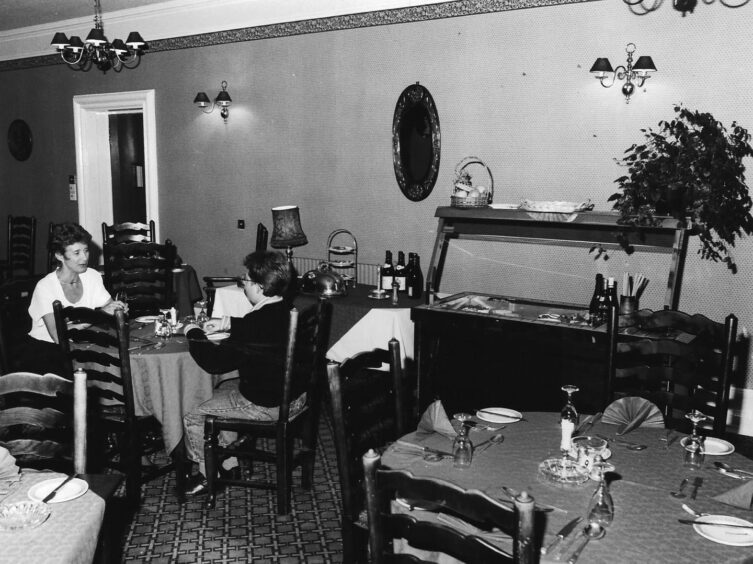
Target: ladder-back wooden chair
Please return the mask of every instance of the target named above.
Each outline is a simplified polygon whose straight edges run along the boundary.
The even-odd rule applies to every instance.
[[[148,224],[140,222],[125,222],[117,224],[108,225],[103,221],[102,226],[103,244],[116,244],[138,242],[156,243],[155,230],[155,222],[151,219]]]
[[[96,465],[114,468],[126,475],[126,494],[130,507],[139,507],[142,484],[172,470],[173,464],[155,465],[142,465],[142,457],[157,454],[163,450],[161,425],[154,416],[136,416],[129,350],[129,331],[123,310],[116,310],[114,315],[87,308],[65,307],[57,300],[52,303],[59,342],[66,359],[65,375],[72,378],[74,370],[80,367],[87,371],[89,386],[89,409],[91,436],[90,458]]]
[[[289,335],[288,344],[281,369],[284,374],[280,391],[280,407],[278,421],[260,421],[212,416],[207,416],[205,420],[205,458],[208,488],[207,507],[214,507],[217,484],[236,485],[277,490],[277,513],[284,516],[290,512],[290,503],[293,468],[301,466],[302,486],[306,489],[312,488],[318,429],[326,366],[325,358],[331,317],[331,304],[324,299],[297,315],[297,320],[291,318],[291,325],[296,324],[294,335]],[[274,464],[276,468],[276,482],[217,477],[218,461],[224,454],[258,462]],[[292,392],[294,379],[303,384],[306,392],[305,404],[296,414],[290,415],[289,404],[293,399]],[[218,444],[219,433],[224,430],[236,432],[245,439],[224,447]],[[273,450],[257,444],[260,438],[274,444]],[[293,450],[297,439],[299,449]]]
[[[174,307],[173,270],[177,252],[176,247],[168,241],[163,245],[155,243],[141,243],[137,242],[116,244],[104,244],[104,285],[114,295],[120,292],[126,292],[126,299],[131,317],[158,313],[159,309]]]
[[[711,430],[713,435],[723,438],[725,434],[730,390],[734,368],[738,321],[735,315],[729,314],[722,325],[700,314],[692,315],[674,310],[640,310],[637,317],[637,327],[644,336],[648,334],[651,338],[639,338],[624,336],[616,332],[617,324],[610,321],[608,325],[608,339],[610,344],[609,367],[609,401],[623,396],[641,396],[655,403],[663,413],[667,427],[685,431],[691,427],[684,415],[695,408],[710,418],[700,426]]]
[[[0,374],[19,370],[18,362],[20,350],[31,327],[31,320],[28,311],[34,289],[37,281],[37,277],[14,280],[0,285]]]
[[[403,539],[416,549],[443,552],[463,562],[474,563],[511,562],[528,564],[538,561],[536,542],[542,536],[535,533],[534,499],[524,491],[516,497],[512,508],[478,490],[466,490],[450,482],[428,478],[418,478],[408,471],[380,468],[380,456],[373,450],[363,455],[369,531],[370,561],[376,564],[406,562],[430,562],[404,554],[394,554],[393,540]],[[434,520],[422,520],[411,513],[392,512],[392,503],[397,497],[437,503],[439,511],[446,512],[482,530],[498,529],[512,538],[513,554],[509,554],[469,528],[455,528]]]
[[[7,249],[6,260],[0,262],[0,278],[33,277],[35,270],[36,220],[35,216],[18,216],[8,215]]]
[[[406,408],[403,397],[403,375],[400,358],[400,343],[395,339],[390,339],[388,349],[377,349],[361,353],[339,364],[332,361],[327,364],[329,388],[329,394],[338,464],[342,504],[342,518],[343,562],[367,563],[368,527],[365,512],[365,504],[362,455],[370,449],[380,449],[406,434],[405,421]],[[390,372],[378,370],[385,362],[390,366]]]

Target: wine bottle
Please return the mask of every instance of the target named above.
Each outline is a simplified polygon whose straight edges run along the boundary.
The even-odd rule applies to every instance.
[[[409,253],[409,261],[407,269],[407,286],[408,296],[416,299],[421,297],[423,290],[424,278],[420,266],[420,256],[416,253]]]
[[[608,290],[607,295],[607,309],[620,306],[619,305],[617,294],[616,282],[614,277],[609,277],[608,279],[607,286]]]
[[[401,292],[407,292],[407,277],[405,259],[405,255],[403,251],[398,251],[398,261],[394,269],[394,277],[398,284],[398,290]]]
[[[394,270],[392,262],[392,253],[388,249],[385,256],[385,261],[381,268],[380,276],[381,278],[381,288],[387,292],[391,291],[394,274]]]
[[[608,313],[608,296],[607,279],[602,277],[602,289],[598,299],[597,316],[597,325],[606,322]]]
[[[597,324],[599,316],[599,300],[603,290],[603,276],[601,273],[597,273],[595,277],[595,285],[593,295],[590,302],[589,309],[590,318],[593,325]]]

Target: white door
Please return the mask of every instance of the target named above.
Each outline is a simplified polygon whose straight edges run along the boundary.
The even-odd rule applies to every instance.
[[[112,190],[109,137],[109,114],[140,112],[143,116],[144,142],[144,178],[146,193],[146,217],[155,221],[156,239],[160,241],[160,235],[156,135],[155,102],[154,90],[75,96],[73,100],[78,192],[79,223],[90,233],[98,246],[102,247],[101,222],[113,223]]]

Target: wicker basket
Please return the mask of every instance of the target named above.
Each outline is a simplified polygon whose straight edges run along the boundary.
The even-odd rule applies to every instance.
[[[464,158],[456,165],[455,172],[455,178],[457,179],[467,166],[474,164],[484,167],[489,178],[490,182],[487,192],[480,196],[457,196],[451,193],[451,206],[461,208],[478,208],[485,207],[492,203],[493,199],[494,186],[494,182],[492,174],[488,166],[480,159],[476,157],[469,156]],[[453,193],[455,186],[453,183]]]

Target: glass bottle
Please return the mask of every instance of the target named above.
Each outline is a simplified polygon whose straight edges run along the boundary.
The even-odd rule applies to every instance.
[[[609,277],[607,283],[607,289],[608,287],[607,295],[607,309],[619,307],[619,303],[618,299],[617,294],[616,282],[614,277]]]
[[[403,251],[398,251],[398,260],[395,266],[394,271],[394,277],[398,284],[398,289],[401,293],[407,291],[407,277],[405,259],[405,255]]]
[[[604,323],[608,317],[608,312],[609,308],[608,303],[608,290],[607,286],[608,282],[607,279],[602,277],[602,289],[598,299],[598,304],[597,308],[598,316],[598,324]]]
[[[589,313],[592,325],[597,325],[600,323],[599,316],[599,301],[603,291],[603,274],[597,273],[595,277],[595,288],[589,306]]]
[[[453,444],[453,452],[454,466],[457,468],[465,468],[471,465],[473,454],[473,446],[468,434],[469,426],[462,424]]]
[[[420,298],[422,294],[424,281],[423,275],[420,268],[420,259],[418,253],[410,253],[409,256],[408,273],[407,278],[408,296],[412,298]]]
[[[394,274],[394,270],[392,262],[392,253],[388,249],[385,256],[385,261],[381,268],[380,277],[381,275],[381,288],[387,291],[391,291]]]

